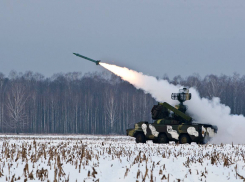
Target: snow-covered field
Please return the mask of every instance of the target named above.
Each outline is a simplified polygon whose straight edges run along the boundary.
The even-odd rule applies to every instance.
[[[204,181],[212,182],[213,181],[244,181],[245,173],[245,145],[234,145],[230,144],[222,145],[212,145],[214,144],[198,145],[194,143],[190,145],[179,145],[174,143],[166,144],[153,144],[151,141],[146,144],[136,144],[133,138],[122,136],[102,136],[80,135],[69,136],[55,135],[17,135],[0,135],[0,181],[31,181],[29,180],[38,181],[97,181],[101,182],[132,181]]]

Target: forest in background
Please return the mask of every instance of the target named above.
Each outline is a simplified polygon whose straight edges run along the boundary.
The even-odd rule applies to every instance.
[[[42,74],[32,72],[20,73],[13,71],[7,77],[0,73],[0,132],[5,133],[47,133],[78,134],[125,134],[125,130],[129,127],[133,127],[134,123],[141,121],[152,121],[150,112],[153,105],[158,103],[151,96],[138,89],[114,75],[107,72],[97,72],[84,74],[77,72],[62,74],[63,73],[56,74],[49,78],[45,78]],[[235,73],[231,76],[221,75],[220,76],[212,75],[208,75],[203,78],[196,74],[185,78],[177,76],[170,80],[166,75],[159,79],[165,79],[174,85],[178,84],[189,87],[195,87],[199,92],[201,97],[210,98],[215,97],[219,97],[222,103],[229,106],[232,114],[241,114],[245,115],[245,98],[244,94],[245,86],[245,77]]]

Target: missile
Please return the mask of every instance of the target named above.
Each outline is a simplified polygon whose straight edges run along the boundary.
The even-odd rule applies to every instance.
[[[84,56],[77,53],[72,53],[77,56],[85,59],[95,63],[97,65],[99,65],[100,60],[94,60],[90,58]]]

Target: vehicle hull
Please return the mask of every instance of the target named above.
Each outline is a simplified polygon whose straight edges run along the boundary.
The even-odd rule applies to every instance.
[[[153,123],[144,122],[140,122],[135,124],[135,128],[127,129],[126,131],[128,136],[135,137],[140,133],[143,133],[146,139],[146,140],[150,140],[157,141],[160,134],[165,134],[169,142],[170,141],[179,141],[183,136],[188,137],[188,140],[192,142],[201,143],[205,143],[213,138],[217,132],[217,127],[212,125],[195,123],[188,124],[184,123],[178,124],[178,122],[173,120],[167,121],[166,121],[162,119],[157,121]]]

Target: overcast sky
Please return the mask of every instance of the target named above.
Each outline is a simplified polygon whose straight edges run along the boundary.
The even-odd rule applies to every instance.
[[[34,1],[30,0],[20,1],[0,0],[0,71],[6,75],[12,70],[24,72],[28,70],[41,73],[46,76],[50,76],[55,73],[80,71],[83,73],[97,71],[103,71],[103,68],[73,55],[72,53],[76,52],[91,58],[105,62],[127,67],[150,75],[162,77],[165,73],[171,77],[178,75],[187,76],[198,72],[202,77],[208,74],[223,74],[232,75],[234,71],[245,75],[245,0],[147,0],[79,0],[75,1],[51,0]]]

